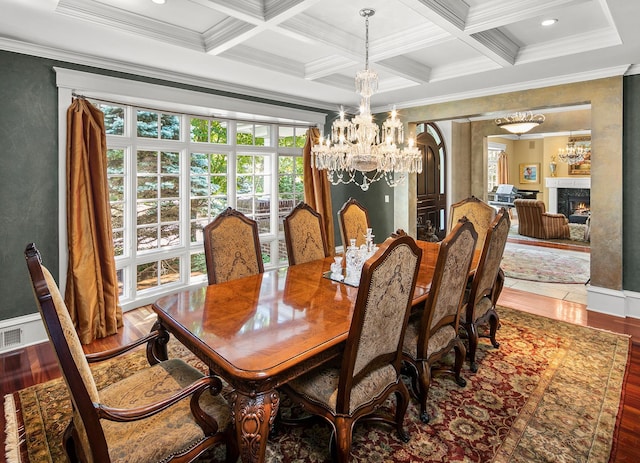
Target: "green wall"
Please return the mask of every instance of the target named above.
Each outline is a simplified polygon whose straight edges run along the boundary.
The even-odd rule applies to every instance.
[[[640,175],[640,75],[635,75],[624,78],[623,95],[623,251],[623,289],[640,293],[640,208],[638,204],[640,196],[640,183],[638,179]]]
[[[42,254],[44,263],[58,279],[58,145],[57,94],[52,61],[6,52],[0,52],[0,155],[0,220],[3,238],[0,252],[0,320],[28,314],[37,311],[29,280],[23,252],[27,243],[35,242]]]

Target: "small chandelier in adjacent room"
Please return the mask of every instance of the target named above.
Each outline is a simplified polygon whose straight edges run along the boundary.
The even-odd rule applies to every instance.
[[[530,111],[524,112],[517,112],[509,114],[501,118],[497,118],[495,122],[498,126],[514,134],[521,135],[531,130],[544,122],[545,118],[543,114],[534,114]]]
[[[378,90],[378,76],[376,72],[369,69],[368,57],[369,53],[369,19],[376,11],[368,8],[360,10],[360,15],[364,17],[366,30],[365,43],[365,69],[356,74],[356,90],[361,96],[360,112],[349,121],[341,108],[340,118],[333,122],[331,135],[312,147],[312,158],[313,166],[320,170],[326,170],[330,182],[335,185],[342,183],[355,183],[364,191],[369,189],[370,184],[384,178],[389,186],[394,187],[404,182],[407,173],[422,173],[422,156],[420,151],[414,144],[412,139],[408,139],[408,147],[400,148],[404,143],[404,127],[394,108],[390,116],[382,125],[382,142],[379,127],[373,120],[370,108],[370,97]]]
[[[576,164],[584,160],[587,153],[588,153],[588,149],[583,146],[576,146],[575,142],[570,137],[568,142],[565,148],[560,148],[558,151],[558,156],[560,160],[570,165]]]

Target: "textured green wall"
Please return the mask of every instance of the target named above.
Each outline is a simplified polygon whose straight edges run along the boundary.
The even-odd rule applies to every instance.
[[[23,253],[27,242],[35,242],[42,253],[44,262],[57,280],[58,258],[58,196],[57,95],[54,72],[50,61],[8,52],[0,52],[0,217],[2,240],[0,251],[0,319],[6,319],[37,312],[33,294],[30,285]]]
[[[638,203],[640,196],[640,138],[640,75],[634,75],[624,78],[623,96],[623,151],[624,155],[623,164],[623,247],[624,251],[623,260],[624,271],[623,278],[623,285],[624,289],[640,293],[640,207]]]

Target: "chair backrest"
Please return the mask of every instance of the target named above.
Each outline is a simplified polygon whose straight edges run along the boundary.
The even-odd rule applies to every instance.
[[[103,455],[103,461],[108,461],[108,448],[99,418],[93,404],[100,402],[98,391],[82,346],[63,298],[56,283],[48,269],[41,265],[41,256],[32,242],[25,250],[25,257],[38,307],[64,379],[69,390],[74,410],[73,417],[75,430],[77,431],[85,455],[90,456]],[[91,436],[91,446],[88,437]]]
[[[400,371],[402,352],[402,345],[409,315],[422,252],[410,236],[401,236],[397,238],[388,238],[374,255],[365,262],[363,269],[349,333],[345,348],[339,382],[336,406],[337,413],[349,411],[352,386],[374,370],[382,369],[380,374],[391,381],[397,380]]]
[[[530,199],[515,199],[514,203],[516,210],[518,221],[518,233],[525,236],[529,236],[539,238],[546,238],[546,233],[544,229],[542,216],[546,211],[544,202],[540,200]]]
[[[474,276],[468,301],[467,322],[473,322],[472,310],[479,301],[484,297],[490,297],[496,281],[508,236],[510,225],[509,215],[505,209],[501,208],[487,234],[487,236],[477,268]]]
[[[283,224],[288,260],[290,265],[299,264],[323,258],[329,256],[325,232],[321,215],[304,202],[300,202],[283,220]]]
[[[204,245],[207,271],[209,284],[219,283],[264,272],[264,266],[261,254],[257,222],[230,207],[214,218],[212,222],[204,227]]]
[[[453,228],[462,217],[466,217],[474,226],[475,230],[478,235],[476,246],[477,249],[482,249],[486,237],[487,231],[491,225],[496,215],[496,209],[474,196],[470,197],[451,205],[450,209],[448,230],[451,232]]]
[[[417,345],[418,349],[418,358],[426,358],[429,341],[430,337],[444,325],[450,325],[454,326],[453,335],[457,334],[458,329],[460,309],[463,303],[465,291],[478,237],[473,224],[463,216],[450,233],[441,242],[430,290],[422,316]]]
[[[343,247],[345,251],[349,245],[351,239],[355,238],[357,247],[365,243],[366,229],[370,227],[370,223],[368,213],[365,207],[354,198],[350,198],[342,207],[338,213],[338,220]]]

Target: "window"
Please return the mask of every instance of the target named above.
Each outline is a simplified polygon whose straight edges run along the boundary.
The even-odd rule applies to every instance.
[[[96,101],[95,105],[105,113],[108,151],[108,177],[112,215],[112,224],[121,303],[132,302],[182,287],[206,282],[206,267],[203,248],[203,227],[230,205],[258,222],[263,259],[266,268],[286,265],[287,259],[282,220],[303,197],[303,174],[302,151],[306,138],[306,127],[223,120],[157,111]]]

